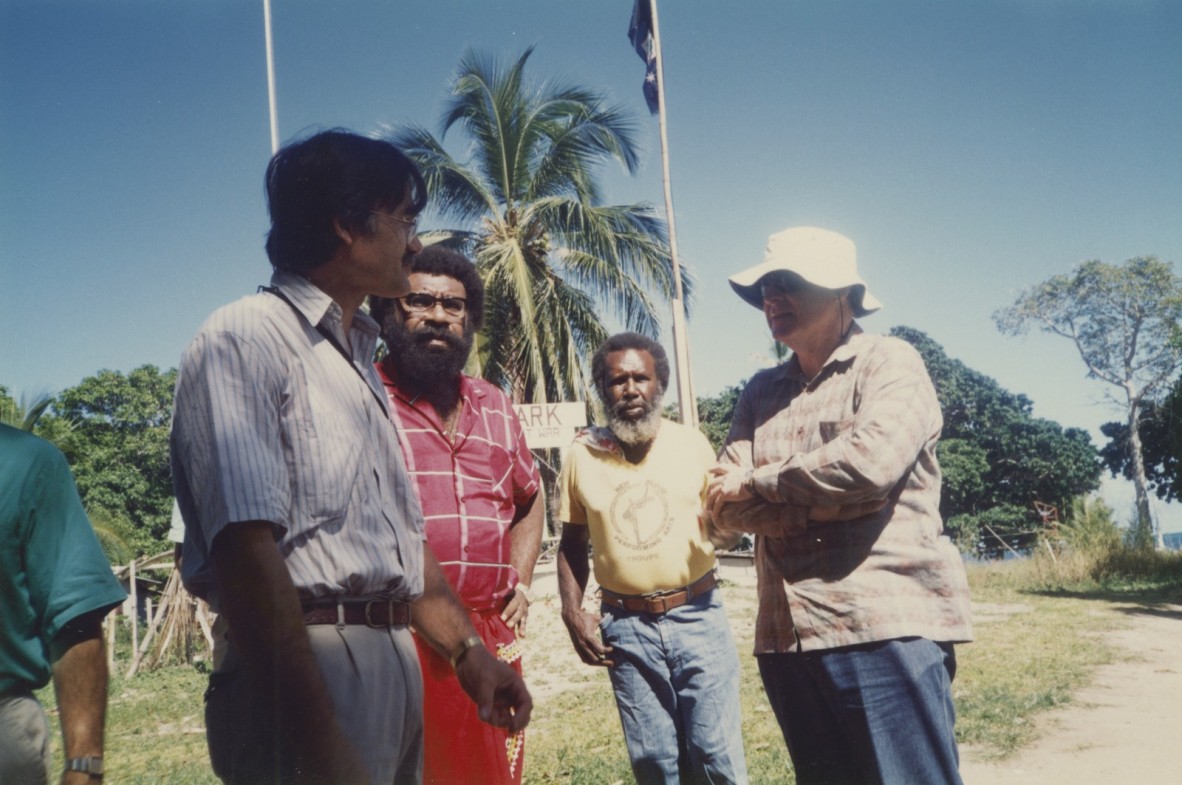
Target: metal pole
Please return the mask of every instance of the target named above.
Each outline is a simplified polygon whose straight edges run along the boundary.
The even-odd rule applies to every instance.
[[[279,150],[279,141],[277,117],[277,106],[275,80],[273,48],[272,34],[271,7],[270,0],[263,0],[265,23],[266,58],[268,90],[271,149],[273,155]]]
[[[672,311],[672,333],[679,402],[679,411],[681,422],[695,428],[698,424],[697,409],[690,378],[688,341],[684,316],[682,280],[677,245],[669,166],[663,69],[658,19],[657,0],[651,0],[652,35],[658,96],[658,115],[665,204],[671,257],[675,282],[675,295],[671,305]]]

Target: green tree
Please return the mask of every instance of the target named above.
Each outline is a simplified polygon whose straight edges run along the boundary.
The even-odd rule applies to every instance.
[[[1045,332],[1072,340],[1086,367],[1088,376],[1108,383],[1120,391],[1115,398],[1126,414],[1128,458],[1134,487],[1138,524],[1152,528],[1159,548],[1163,546],[1160,529],[1153,520],[1149,506],[1148,485],[1139,425],[1145,405],[1161,395],[1182,366],[1182,344],[1179,340],[1179,320],[1182,316],[1182,283],[1170,264],[1151,256],[1131,259],[1119,266],[1095,260],[1084,262],[1069,274],[1055,276],[1020,294],[1012,306],[998,310],[993,317],[1001,333],[1021,335],[1033,324]]]
[[[725,388],[718,396],[707,398],[698,397],[699,428],[706,436],[716,453],[720,451],[728,433],[741,390],[745,383]]]
[[[393,128],[389,139],[418,163],[426,179],[434,210],[458,227],[425,234],[425,242],[443,242],[472,254],[487,287],[485,324],[476,344],[474,372],[509,390],[515,402],[590,398],[584,361],[608,334],[601,317],[609,313],[629,328],[655,337],[660,325],[657,303],[671,297],[675,283],[662,220],[648,204],[603,205],[597,178],[599,166],[614,159],[632,174],[639,166],[633,119],[592,90],[550,82],[537,86],[526,84],[523,72],[532,47],[509,65],[471,50],[464,54],[452,82],[438,138],[419,126],[406,125]],[[459,161],[444,149],[441,139],[457,125],[467,134],[469,161]],[[683,273],[687,301],[691,283]]]
[[[1038,500],[1065,510],[1072,498],[1098,489],[1102,468],[1088,432],[1075,428],[1063,429],[1058,423],[1033,416],[1031,399],[1004,389],[994,380],[949,357],[941,346],[924,333],[909,327],[895,327],[890,333],[912,344],[923,357],[942,407],[944,425],[938,451],[943,477],[941,512],[961,544],[978,542],[983,530],[990,550],[1004,547],[985,529],[986,525],[1013,547],[1026,547],[1034,542],[1040,522],[1031,505]]]
[[[1167,501],[1182,500],[1182,380],[1177,380],[1163,401],[1145,403],[1138,425],[1144,465],[1149,488],[1160,498]],[[1101,426],[1101,431],[1110,440],[1101,450],[1102,459],[1114,476],[1121,475],[1132,481],[1133,465],[1130,459],[1128,423],[1110,422]]]
[[[169,460],[168,435],[176,370],[163,372],[147,364],[126,374],[106,369],[59,394],[53,406],[53,415],[44,419],[72,422],[72,438],[63,450],[71,464],[82,499],[93,520],[103,521],[103,526],[124,538],[137,555],[157,552],[168,546],[165,541],[170,521],[172,493]]]

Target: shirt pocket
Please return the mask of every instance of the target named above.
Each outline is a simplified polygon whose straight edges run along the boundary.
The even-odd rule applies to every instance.
[[[292,467],[298,517],[309,524],[342,522],[347,513],[355,484],[359,481],[359,474],[364,445],[356,444],[356,433],[347,414],[336,412],[315,412],[312,417],[300,419],[299,428],[306,446],[306,454],[301,461],[297,452],[297,459]]]
[[[466,445],[465,468],[468,473],[477,473],[482,479],[471,486],[465,494],[469,500],[481,499],[499,508],[509,508],[513,506],[513,472],[514,464],[513,455],[503,446],[488,440],[478,440],[479,449],[474,449],[471,441]]]

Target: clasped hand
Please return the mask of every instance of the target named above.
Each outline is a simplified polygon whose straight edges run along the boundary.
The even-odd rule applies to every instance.
[[[720,464],[711,468],[707,491],[706,506],[715,521],[720,521],[720,513],[723,505],[727,503],[742,501],[752,498],[752,494],[744,485],[745,476],[748,469],[734,464]]]

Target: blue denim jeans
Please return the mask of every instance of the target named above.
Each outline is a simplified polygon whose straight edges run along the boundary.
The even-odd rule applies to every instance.
[[[722,605],[720,592],[713,589],[662,615],[629,611],[602,605],[601,632],[605,644],[613,647],[610,675],[634,775],[639,785],[690,783],[748,783],[741,733],[738,655]]]
[[[905,638],[818,652],[757,654],[761,677],[794,763],[797,785],[962,785],[958,770],[958,753],[953,730],[955,716],[950,687],[957,666],[952,644],[939,644],[923,638]]]

